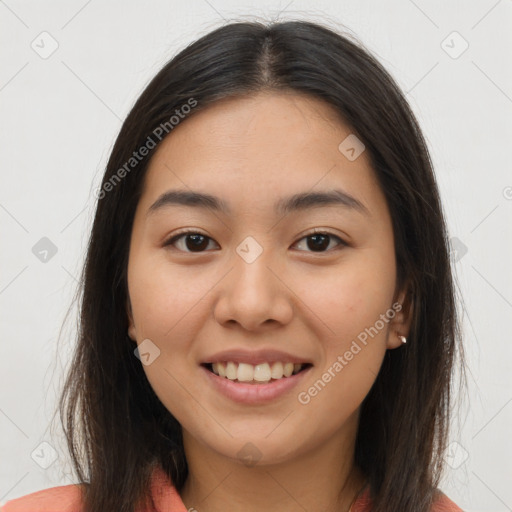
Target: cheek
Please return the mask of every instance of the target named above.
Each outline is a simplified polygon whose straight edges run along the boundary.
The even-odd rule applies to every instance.
[[[322,327],[322,338],[327,342],[345,344],[373,325],[391,306],[395,290],[395,272],[394,253],[368,251],[351,252],[343,262],[336,267],[299,275],[294,285],[298,295],[303,302],[315,315],[317,325]]]
[[[383,322],[380,317],[388,311],[394,288],[389,287],[387,293],[378,292],[375,286],[364,287],[366,280],[354,277],[338,280],[344,287],[334,289],[334,282],[330,291],[333,295],[331,301],[324,303],[325,308],[319,309],[322,319],[332,332],[322,339],[322,356],[314,375],[299,391],[297,398],[303,413],[304,422],[319,435],[336,431],[347,418],[358,409],[370,390],[379,372],[386,350],[386,344],[389,322]]]
[[[164,405],[180,422],[190,423],[189,417],[200,414],[200,410],[195,410],[196,403],[191,399],[188,390],[190,385],[189,365],[187,361],[191,356],[192,343],[203,320],[198,317],[202,310],[197,306],[207,291],[208,278],[202,285],[199,278],[193,275],[191,270],[181,267],[179,271],[167,262],[141,258],[130,261],[128,276],[129,290],[135,327],[139,344],[148,338],[154,345],[150,345],[157,355],[150,364],[144,364],[143,369],[153,390]]]
[[[307,388],[303,389],[298,401],[308,410],[307,422],[312,426],[318,422],[314,418],[328,418],[327,422],[334,429],[342,416],[356,410],[370,390],[379,371],[386,349],[386,340],[390,321],[394,312],[391,308],[395,289],[395,271],[394,254],[391,250],[387,252],[360,252],[340,266],[336,273],[332,273],[321,282],[321,286],[310,287],[307,301],[309,306],[318,313],[329,334],[323,338],[323,359],[314,381],[309,382]]]
[[[201,305],[208,297],[208,293],[219,278],[211,272],[207,273],[191,267],[173,266],[164,258],[155,259],[138,257],[133,259],[130,263],[128,274],[129,291],[138,344],[147,339],[156,345],[155,351],[158,355],[151,364],[142,366],[154,391],[167,408],[181,418],[180,411],[191,409],[190,397],[185,390],[186,384],[190,378],[189,369],[194,364],[193,357],[194,340],[198,337],[200,329],[208,320],[209,310]]]
[[[138,338],[154,338],[163,341],[169,337],[176,338],[176,334],[186,325],[189,330],[198,323],[192,320],[199,311],[198,306],[215,283],[215,276],[202,272],[196,268],[170,265],[167,261],[160,259],[160,261],[135,261],[130,269],[128,274],[129,288],[134,320],[137,330]]]

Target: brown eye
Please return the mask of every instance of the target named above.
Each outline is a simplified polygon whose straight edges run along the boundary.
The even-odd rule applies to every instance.
[[[315,232],[304,237],[300,240],[298,244],[303,240],[307,240],[306,241],[307,252],[328,252],[329,248],[333,248],[331,245],[333,240],[336,240],[337,242],[334,246],[334,248],[340,246],[345,246],[346,244],[342,239],[335,235],[330,233],[325,233]]]
[[[208,240],[205,236],[198,234],[191,235],[186,235],[185,240],[185,244],[187,248],[192,251],[201,251],[205,249],[208,245]]]
[[[330,241],[329,235],[318,234],[316,235],[312,235],[307,237],[307,247],[313,251],[322,251],[328,248]]]
[[[186,252],[204,252],[212,239],[209,237],[200,233],[196,232],[188,231],[175,236],[170,240],[163,245],[168,246],[175,246],[179,250]]]

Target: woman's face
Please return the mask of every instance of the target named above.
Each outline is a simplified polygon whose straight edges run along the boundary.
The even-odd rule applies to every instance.
[[[149,166],[133,226],[128,269],[130,336],[137,342],[146,374],[158,398],[182,425],[185,442],[233,459],[271,463],[290,460],[331,441],[340,442],[355,434],[359,408],[377,376],[385,351],[401,345],[397,334],[407,335],[399,305],[402,295],[397,289],[393,232],[387,205],[370,165],[369,155],[347,126],[341,124],[330,107],[317,100],[295,94],[261,94],[241,99],[230,99],[214,104],[179,124],[158,148]],[[211,199],[194,198],[194,194],[209,195]],[[292,368],[299,373],[286,377]]]

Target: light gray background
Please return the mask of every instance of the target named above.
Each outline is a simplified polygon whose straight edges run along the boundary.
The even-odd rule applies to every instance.
[[[147,82],[174,53],[193,40],[231,19],[309,19],[351,32],[373,51],[405,90],[429,142],[448,219],[463,306],[465,342],[469,363],[469,400],[462,405],[459,421],[454,421],[447,459],[450,465],[441,488],[466,511],[493,512],[512,511],[512,396],[511,369],[512,347],[509,332],[512,303],[511,241],[512,201],[511,145],[512,137],[512,69],[510,62],[512,43],[512,4],[511,0],[453,1],[400,0],[386,1],[264,1],[254,5],[233,0],[151,1],[0,1],[2,64],[0,72],[1,160],[0,218],[1,232],[0,305],[1,309],[0,502],[43,488],[73,482],[61,435],[48,429],[58,392],[73,343],[75,310],[58,343],[59,331],[76,285],[94,210],[94,198],[111,146],[127,112]],[[57,247],[56,255],[35,254],[32,248],[45,236]],[[56,52],[47,55],[57,43]]]

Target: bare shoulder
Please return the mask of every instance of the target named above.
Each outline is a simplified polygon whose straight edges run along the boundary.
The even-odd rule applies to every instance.
[[[9,501],[0,507],[0,512],[82,512],[82,489],[80,485],[66,485],[46,489],[35,492]]]

